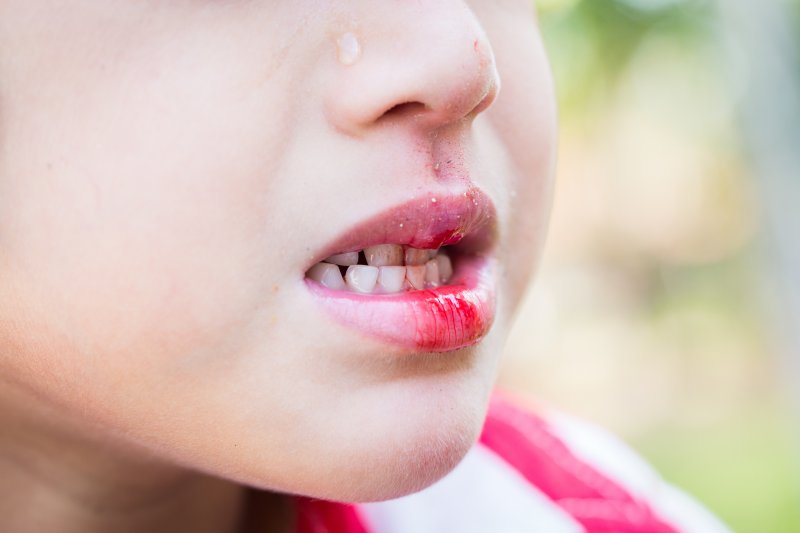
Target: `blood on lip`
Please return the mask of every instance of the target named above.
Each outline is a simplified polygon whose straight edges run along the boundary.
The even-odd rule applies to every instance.
[[[425,291],[429,293],[420,304],[423,309],[418,310],[418,324],[414,348],[424,351],[444,351],[465,347],[476,343],[488,333],[494,313],[484,308],[488,304],[471,291]]]

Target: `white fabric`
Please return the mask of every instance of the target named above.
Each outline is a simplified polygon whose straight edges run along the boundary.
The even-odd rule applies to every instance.
[[[370,531],[376,533],[582,533],[584,529],[559,507],[532,485],[520,474],[490,450],[479,444],[475,446],[455,469],[441,480],[423,491],[395,500],[359,505],[359,509]]]
[[[557,436],[571,449],[575,456],[627,489],[630,493],[648,503],[654,512],[683,533],[730,533],[729,529],[690,496],[664,481],[655,470],[620,440],[601,428],[560,413],[547,413],[546,418]]]

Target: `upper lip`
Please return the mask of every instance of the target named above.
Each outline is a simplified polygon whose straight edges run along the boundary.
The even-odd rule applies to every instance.
[[[496,210],[489,196],[478,187],[473,186],[454,191],[430,191],[419,194],[409,201],[392,207],[353,226],[321,250],[307,268],[334,254],[360,250],[379,244],[400,244],[423,249],[433,249],[458,243],[462,252],[476,254],[488,252],[496,240]]]

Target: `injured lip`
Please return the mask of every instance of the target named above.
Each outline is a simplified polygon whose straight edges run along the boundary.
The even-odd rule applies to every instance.
[[[491,200],[476,187],[453,194],[428,194],[391,209],[357,226],[325,249],[306,273],[306,284],[325,309],[340,323],[378,340],[414,351],[444,352],[475,344],[487,334],[494,319],[495,293],[492,260],[488,257],[495,240],[495,211]]]

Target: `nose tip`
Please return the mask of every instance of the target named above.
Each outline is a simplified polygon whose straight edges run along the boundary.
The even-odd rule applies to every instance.
[[[416,90],[411,91],[408,97],[412,107],[417,107],[416,120],[422,125],[433,128],[474,117],[491,106],[498,94],[500,83],[499,77],[488,41],[476,37],[466,50],[452,50],[452,55],[457,57],[443,58],[440,64],[431,66],[431,72],[421,73]],[[391,115],[391,109],[378,116],[378,121]]]
[[[355,36],[359,42],[360,55],[357,61],[350,64],[340,63],[336,69],[336,79],[326,99],[327,116],[336,128],[349,134],[357,135],[380,123],[397,122],[424,129],[434,129],[474,117],[489,107],[498,94],[500,82],[491,47],[481,27],[470,11],[464,11],[454,18],[451,8],[446,16],[415,17],[413,21],[394,20],[393,28],[372,28],[369,32]]]

